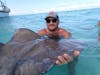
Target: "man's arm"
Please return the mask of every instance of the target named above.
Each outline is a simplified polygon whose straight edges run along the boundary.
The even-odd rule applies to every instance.
[[[70,55],[66,53],[61,56],[58,56],[58,58],[56,62],[56,64],[60,65],[63,64],[68,63],[74,60],[69,56]],[[71,38],[71,33],[63,29],[61,29],[60,34],[62,34],[63,37],[67,39]],[[76,57],[81,53],[79,51],[75,50],[73,53],[74,58],[78,58]]]

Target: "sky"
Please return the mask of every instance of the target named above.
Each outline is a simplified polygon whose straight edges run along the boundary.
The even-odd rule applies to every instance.
[[[14,15],[25,14],[30,14],[39,13],[51,11],[63,11],[72,10],[81,9],[96,8],[100,7],[100,0],[1,0],[5,2],[7,6],[11,9],[10,15]]]

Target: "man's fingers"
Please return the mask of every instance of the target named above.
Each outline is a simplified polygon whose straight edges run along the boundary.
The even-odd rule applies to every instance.
[[[58,60],[57,59],[56,64],[61,65],[62,63]]]
[[[63,58],[65,57],[62,56],[58,56],[58,58],[59,62],[64,63],[68,62]]]
[[[78,51],[74,51],[73,55],[75,56],[73,57],[76,57],[81,53]]]
[[[69,62],[71,61],[71,57],[67,54],[64,54],[63,56],[66,61]]]
[[[72,61],[71,57],[67,54],[65,54],[61,56],[58,56],[58,61],[57,59],[56,64],[61,65],[59,64],[64,64],[69,62]]]

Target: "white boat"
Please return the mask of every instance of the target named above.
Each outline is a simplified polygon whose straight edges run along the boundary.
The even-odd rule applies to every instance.
[[[4,17],[9,16],[10,10],[5,4],[3,4],[5,3],[0,0],[0,17]]]

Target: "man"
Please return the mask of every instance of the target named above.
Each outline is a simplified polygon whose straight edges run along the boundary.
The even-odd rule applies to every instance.
[[[49,37],[50,38],[57,39],[61,37],[68,39],[71,37],[71,33],[66,30],[62,28],[59,28],[59,22],[60,24],[59,17],[57,14],[58,13],[53,12],[49,12],[46,17],[45,19],[47,27],[47,28],[41,30],[37,33],[41,36],[45,36],[45,35]],[[66,53],[61,56],[58,56],[58,61],[57,59],[56,64],[60,64],[58,65],[63,64],[70,62],[71,61],[71,57],[67,54]],[[75,58],[81,53],[78,51],[74,51],[74,53],[73,54]]]

